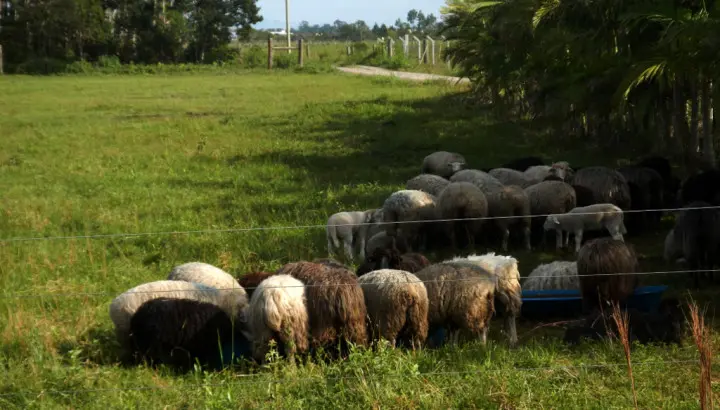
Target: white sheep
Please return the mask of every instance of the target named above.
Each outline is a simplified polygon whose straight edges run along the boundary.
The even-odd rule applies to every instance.
[[[109,315],[115,326],[117,339],[123,347],[128,347],[130,324],[131,318],[140,306],[147,301],[160,298],[186,299],[215,304],[228,314],[232,318],[236,318],[237,307],[235,295],[228,292],[222,292],[213,287],[193,282],[169,280],[161,280],[142,284],[130,289],[114,298],[109,307]]]
[[[516,344],[518,340],[516,326],[516,318],[520,316],[522,305],[522,289],[520,283],[520,276],[517,259],[510,256],[497,255],[493,252],[482,255],[471,254],[466,257],[457,257],[442,263],[466,264],[480,267],[494,275],[497,279],[497,289],[495,293],[495,297],[504,307],[505,329],[509,338],[509,342],[511,346]]]
[[[235,300],[233,305],[238,309],[235,314],[241,312],[248,304],[248,297],[245,290],[232,275],[217,267],[206,263],[198,262],[191,262],[179,265],[173,268],[168,276],[167,280],[184,281],[197,283],[215,288],[230,295],[233,295]]]
[[[555,230],[556,234],[558,248],[561,247],[562,237],[562,232],[573,233],[575,238],[575,252],[577,253],[580,249],[584,231],[607,229],[611,236],[615,239],[623,241],[623,234],[627,233],[623,220],[623,213],[622,209],[615,205],[608,203],[603,203],[580,207],[576,207],[564,214],[554,214],[548,215],[543,226],[546,231]]]
[[[421,174],[408,180],[406,184],[406,189],[411,190],[419,190],[430,194],[437,197],[445,187],[450,184],[450,181],[437,175],[431,174]]]
[[[457,172],[465,168],[466,164],[466,160],[461,154],[444,151],[437,151],[425,157],[423,160],[421,171],[424,174],[433,174],[444,178],[448,178]]]
[[[523,172],[516,170],[508,168],[496,168],[491,170],[487,173],[491,176],[495,178],[505,185],[515,185],[519,186],[524,189],[534,184],[534,181],[530,178]]]
[[[523,174],[532,184],[541,182],[542,181],[549,176],[554,176],[564,181],[568,179],[573,174],[573,170],[570,167],[568,162],[563,161],[553,163],[551,166],[541,165],[532,166],[526,169]]]
[[[427,230],[423,223],[407,223],[413,221],[420,221],[431,220],[435,218],[436,201],[436,197],[423,191],[415,190],[400,190],[390,195],[385,201],[382,208],[382,212],[383,222],[388,223],[385,225],[387,235],[395,237],[398,236],[397,230],[399,228],[402,235],[412,247],[424,248],[426,243],[426,234]],[[405,222],[400,224],[392,222]]]
[[[269,346],[269,342],[272,338],[277,342],[280,349],[284,351],[285,356],[289,358],[293,357],[295,353],[302,353],[307,351],[309,347],[309,318],[306,306],[305,288],[302,282],[289,275],[281,274],[268,277],[261,282],[253,293],[250,302],[247,315],[249,328],[254,338],[253,343],[253,355],[256,360],[263,361]]]
[[[534,291],[543,290],[579,290],[579,284],[576,261],[556,261],[539,265],[529,274],[522,286],[524,290]]]
[[[501,188],[505,185],[496,178],[485,172],[474,169],[464,169],[453,175],[450,179],[451,182],[469,182],[479,187],[483,192],[487,192],[489,190]]]
[[[344,247],[345,255],[349,261],[353,261],[357,254],[361,259],[365,259],[365,244],[368,238],[368,232],[372,223],[376,222],[381,216],[378,209],[371,209],[371,210],[335,213],[329,217],[327,222],[326,233],[328,249],[328,256],[332,257],[334,252],[342,246]]]

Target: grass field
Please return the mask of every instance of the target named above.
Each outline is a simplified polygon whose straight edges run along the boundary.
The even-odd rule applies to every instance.
[[[609,163],[617,159],[577,142],[550,143],[530,126],[494,122],[477,110],[461,105],[458,87],[434,83],[415,83],[333,74],[312,75],[276,72],[226,75],[0,78],[0,239],[0,408],[500,408],[511,409],[574,408],[591,409],[632,408],[632,395],[621,346],[609,343],[567,347],[558,340],[559,329],[535,330],[533,323],[520,326],[520,347],[508,349],[496,323],[486,349],[477,344],[414,352],[400,350],[356,351],[345,361],[292,366],[278,361],[265,368],[174,375],[165,370],[120,366],[107,307],[114,296],[140,283],[164,279],[172,266],[197,259],[236,273],[276,268],[289,261],[326,256],[324,228],[158,234],[170,231],[198,231],[324,224],[329,215],[340,210],[377,207],[387,195],[417,173],[423,156],[439,148],[463,153],[474,167],[495,166],[511,158],[536,153],[581,164]],[[637,346],[633,351],[634,374],[640,408],[696,409],[698,405],[698,352],[689,340],[683,347]],[[640,240],[644,271],[664,268],[659,260],[663,233]],[[519,255],[521,274],[527,275],[536,262],[551,255]],[[132,237],[104,236],[123,233],[159,233]],[[94,238],[53,238],[80,235]]]

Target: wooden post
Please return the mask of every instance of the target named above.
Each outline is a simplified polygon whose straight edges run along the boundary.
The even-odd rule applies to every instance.
[[[4,74],[3,67],[3,54],[2,45],[0,45],[0,75],[2,75]]]
[[[394,42],[392,38],[388,37],[387,46],[388,52],[388,56],[389,58],[393,58],[394,54]]]
[[[310,58],[310,43],[308,42],[305,47],[306,47],[306,53],[305,53],[307,58]]]
[[[303,39],[299,37],[298,42],[298,63],[299,67],[303,67],[304,62],[303,43]]]
[[[428,63],[428,43],[426,38],[424,38],[422,39],[423,59],[423,63],[426,64]]]
[[[273,44],[272,37],[268,37],[268,69],[272,69],[273,61]]]

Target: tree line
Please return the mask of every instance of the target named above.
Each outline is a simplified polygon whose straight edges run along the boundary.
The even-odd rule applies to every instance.
[[[476,84],[477,96],[503,114],[543,121],[551,126],[558,138],[572,137],[602,145],[621,146],[677,154],[676,159],[691,172],[714,166],[717,158],[716,146],[720,133],[714,113],[715,102],[720,100],[720,0],[510,0],[492,1],[470,0],[448,0],[442,11],[445,26],[443,32],[451,41],[449,56]]]

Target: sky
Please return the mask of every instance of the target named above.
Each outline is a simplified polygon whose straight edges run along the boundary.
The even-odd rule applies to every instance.
[[[370,27],[375,23],[392,25],[397,18],[406,19],[407,12],[413,8],[421,11],[425,14],[431,13],[440,19],[439,8],[445,4],[445,0],[289,0],[289,18],[291,27],[297,27],[301,21],[306,20],[312,25],[317,24],[330,24],[337,19],[349,22],[364,20]],[[285,28],[285,0],[257,0],[264,21],[254,26],[259,29]]]

